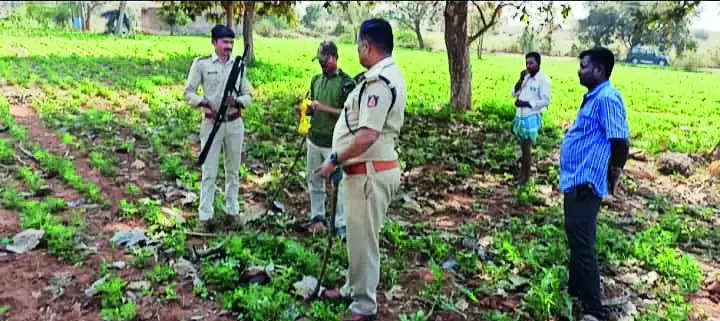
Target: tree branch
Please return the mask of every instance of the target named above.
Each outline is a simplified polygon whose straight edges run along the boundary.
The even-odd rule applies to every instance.
[[[481,7],[474,1],[471,1],[474,6],[475,6],[478,11],[480,15],[480,17],[483,23],[483,26],[486,26],[487,24],[486,20],[484,16],[484,14]]]
[[[498,4],[494,10],[490,20],[489,24],[485,24],[480,30],[469,39],[468,44],[469,46],[473,42],[493,26],[494,26],[497,21],[500,11],[505,5],[506,4]]]

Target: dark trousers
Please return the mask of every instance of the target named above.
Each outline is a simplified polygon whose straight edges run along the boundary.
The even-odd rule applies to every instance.
[[[600,276],[596,253],[596,225],[597,217],[602,199],[594,194],[591,184],[582,184],[574,187],[570,192],[566,192],[564,196],[564,224],[570,250],[568,291],[570,295],[579,298],[582,303],[584,314],[590,314],[601,320],[604,320],[604,312],[601,304],[600,293]]]

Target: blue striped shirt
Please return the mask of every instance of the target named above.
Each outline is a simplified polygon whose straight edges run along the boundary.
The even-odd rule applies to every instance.
[[[591,183],[597,196],[602,197],[608,194],[608,170],[610,155],[610,138],[628,139],[629,131],[624,103],[620,94],[609,82],[605,81],[594,88],[585,95],[577,117],[565,136],[561,149],[560,162],[560,189],[564,192],[570,192],[574,186]]]

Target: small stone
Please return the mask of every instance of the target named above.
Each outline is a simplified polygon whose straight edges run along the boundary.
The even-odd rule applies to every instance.
[[[175,210],[167,207],[162,207],[161,211],[165,214],[168,219],[175,219],[176,222],[181,224],[186,222],[185,218]]]
[[[135,169],[138,170],[142,170],[144,169],[146,165],[143,161],[138,159],[139,160],[134,161],[131,166]]]
[[[183,278],[192,278],[196,276],[197,275],[197,271],[194,265],[190,262],[182,258],[181,258],[172,265],[176,272]]]
[[[148,281],[133,281],[135,282],[131,282],[127,285],[128,290],[137,291],[143,291],[151,288],[151,283]]]
[[[305,299],[307,299],[312,295],[314,290],[318,283],[318,281],[315,277],[309,276],[304,276],[302,280],[294,283],[293,286],[296,290],[299,295]],[[320,292],[324,289],[321,285]]]
[[[641,281],[637,274],[631,273],[627,274],[625,274],[617,277],[618,280],[622,282],[631,286],[637,284]]]
[[[443,270],[449,271],[454,269],[458,264],[458,262],[453,258],[451,258],[443,262],[441,266]]]
[[[112,267],[118,269],[124,269],[126,266],[126,262],[122,261],[116,261],[112,263]]]
[[[719,160],[712,162],[708,167],[708,169],[711,175],[715,177],[720,177],[720,160]]]
[[[455,306],[458,310],[463,311],[465,311],[469,306],[468,302],[463,298],[460,298],[460,299],[456,301]]]
[[[120,231],[116,232],[111,240],[113,243],[120,246],[129,247],[136,245],[147,240],[144,229],[136,229],[128,231]]]
[[[694,170],[693,159],[685,154],[673,152],[674,153],[666,153],[662,155],[658,158],[658,170],[662,173],[667,175],[674,174],[679,174],[683,175],[687,177],[691,175]]]
[[[657,280],[658,280],[659,276],[657,272],[653,271],[651,271],[646,275],[641,278],[643,282],[644,283],[650,286],[654,285]]]
[[[89,288],[85,290],[85,294],[87,297],[91,297],[97,294],[97,288],[105,282],[107,278],[107,276],[106,276],[104,277],[103,277],[94,282]]]
[[[34,249],[38,246],[43,237],[45,233],[43,230],[32,229],[28,229],[21,232],[17,234],[13,237],[13,244],[7,246],[6,249],[7,251],[15,253],[24,253]]]

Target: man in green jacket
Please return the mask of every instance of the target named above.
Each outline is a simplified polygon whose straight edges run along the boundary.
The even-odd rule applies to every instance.
[[[355,83],[351,77],[338,68],[338,53],[336,45],[331,41],[323,41],[320,45],[316,56],[313,60],[317,59],[323,72],[312,77],[310,88],[310,98],[312,102],[308,112],[312,117],[311,124],[307,139],[307,180],[310,197],[310,221],[307,225],[308,230],[314,233],[321,232],[325,227],[325,203],[326,197],[325,180],[315,171],[330,157],[334,127],[342,110],[343,105],[348,95],[355,88]],[[329,222],[335,224],[338,236],[345,237],[345,218],[342,203],[342,189],[339,190],[337,209],[335,222]]]

